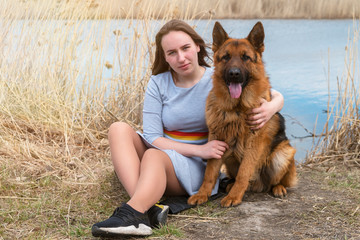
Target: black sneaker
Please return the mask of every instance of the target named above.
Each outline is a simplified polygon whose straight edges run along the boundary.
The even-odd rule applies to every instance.
[[[120,207],[116,208],[112,216],[108,219],[104,221],[97,223],[92,226],[92,235],[95,237],[115,237],[121,235],[132,235],[147,236],[152,234],[152,230],[150,226],[149,219],[147,213],[141,213],[137,211],[130,206],[125,203]]]
[[[166,205],[156,204],[155,205],[151,207],[148,211],[148,214],[150,222],[151,227],[155,227],[157,228],[161,226],[159,225],[165,225],[166,223],[169,210],[169,206]]]

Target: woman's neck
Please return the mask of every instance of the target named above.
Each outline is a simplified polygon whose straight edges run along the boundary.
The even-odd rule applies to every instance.
[[[173,71],[171,71],[174,83],[177,87],[186,88],[190,88],[198,83],[201,79],[205,71],[205,68],[201,66],[199,66],[192,74],[188,75],[180,75],[177,73]]]

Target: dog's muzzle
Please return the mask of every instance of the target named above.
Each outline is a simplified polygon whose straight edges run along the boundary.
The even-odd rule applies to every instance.
[[[244,83],[246,78],[246,74],[241,71],[240,68],[234,67],[232,68],[230,68],[225,74],[226,83],[229,89],[229,92],[232,98],[239,98],[242,92],[243,84]]]

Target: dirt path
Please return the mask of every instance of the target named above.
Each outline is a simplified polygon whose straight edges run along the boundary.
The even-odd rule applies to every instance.
[[[289,189],[287,197],[283,199],[278,199],[267,193],[254,193],[246,192],[242,204],[236,207],[226,208],[220,207],[220,198],[197,207],[169,216],[167,227],[153,234],[149,239],[200,239],[210,239],[267,240],[327,239],[360,240],[360,168],[346,168],[338,166],[329,169],[311,169],[307,167],[297,167],[299,181],[297,187]],[[145,239],[129,237],[128,239]]]
[[[172,235],[156,237],[162,239],[360,239],[360,170],[358,169],[352,171],[346,170],[327,172],[300,168],[299,173],[299,182],[297,187],[290,190],[286,199],[278,199],[264,193],[246,193],[242,204],[236,207],[224,209],[220,207],[220,198],[203,206],[169,217],[168,225],[174,225],[182,231],[184,235],[176,237]]]

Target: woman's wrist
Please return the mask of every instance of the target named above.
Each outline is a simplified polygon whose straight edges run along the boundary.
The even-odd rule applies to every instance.
[[[283,107],[284,103],[284,99],[282,94],[279,92],[275,90],[271,90],[271,100],[270,102],[273,115],[274,114],[278,112],[280,112]]]

